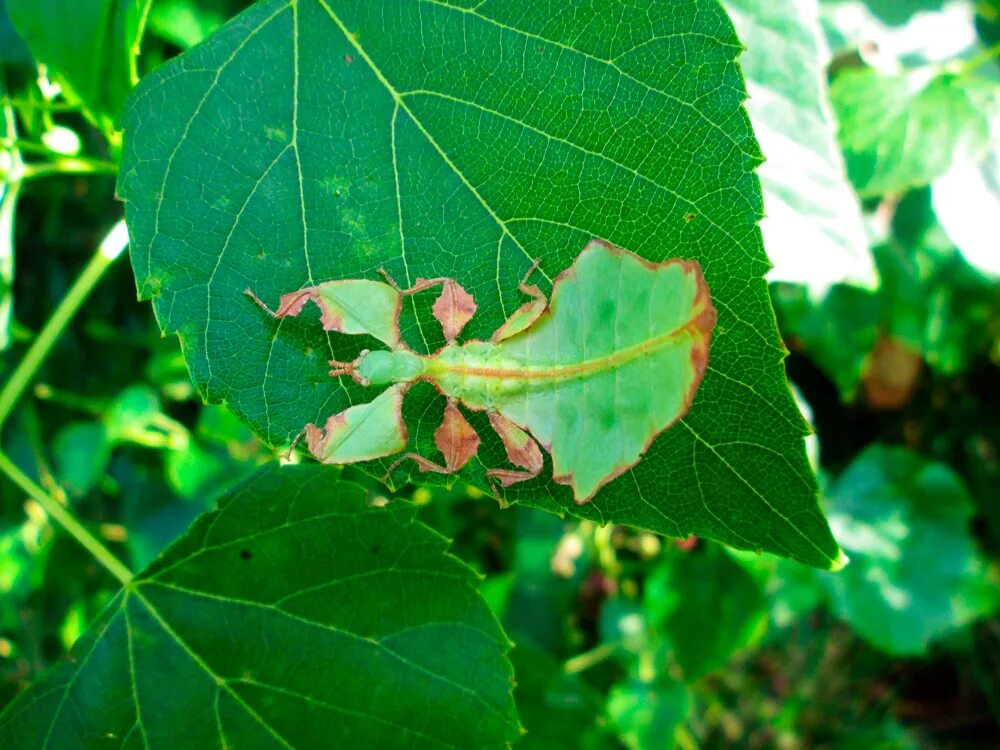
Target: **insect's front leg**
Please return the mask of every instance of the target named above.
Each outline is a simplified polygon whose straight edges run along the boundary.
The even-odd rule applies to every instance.
[[[528,279],[537,268],[541,259],[536,259],[521,281],[518,288],[524,294],[532,298],[513,313],[494,333],[491,340],[495,343],[511,337],[529,328],[542,314],[548,306],[548,301],[537,285],[527,283]]]
[[[532,436],[513,422],[497,412],[489,412],[488,417],[491,425],[502,441],[509,461],[524,470],[502,469],[492,469],[487,472],[487,477],[497,479],[504,488],[516,483],[526,481],[538,476],[543,466],[543,459],[540,448]]]
[[[445,462],[443,466],[415,453],[410,452],[395,461],[383,477],[383,481],[387,480],[402,461],[409,459],[414,461],[421,471],[449,474],[459,471],[477,453],[480,442],[479,436],[461,413],[454,401],[449,399],[442,422],[435,432],[435,445],[444,456]]]

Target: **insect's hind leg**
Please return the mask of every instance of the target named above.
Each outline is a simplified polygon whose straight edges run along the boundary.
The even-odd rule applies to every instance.
[[[487,472],[487,477],[498,480],[503,487],[535,478],[541,472],[543,461],[541,450],[533,437],[513,422],[497,412],[490,411],[488,417],[491,425],[502,441],[509,461],[522,469],[492,469]]]
[[[442,422],[435,432],[435,445],[445,458],[445,464],[441,465],[416,453],[408,452],[394,462],[383,477],[383,482],[387,483],[393,471],[405,460],[413,460],[421,471],[448,474],[457,473],[476,454],[480,443],[479,436],[461,413],[454,401],[449,400],[446,406]]]

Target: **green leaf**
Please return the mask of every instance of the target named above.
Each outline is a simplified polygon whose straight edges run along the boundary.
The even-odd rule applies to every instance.
[[[804,284],[819,292],[837,282],[850,281],[873,285],[875,276],[859,206],[846,176],[844,162],[837,142],[826,77],[829,54],[820,30],[817,0],[725,0],[725,5],[747,50],[740,58],[750,96],[746,107],[766,161],[758,170],[762,182],[766,216],[761,222],[765,248],[774,267],[768,274],[769,280]]]
[[[12,25],[7,8],[8,0],[0,0],[0,63],[19,65],[31,65],[31,57],[26,46]]]
[[[891,76],[874,69],[853,69],[842,72],[834,81],[831,92],[840,123],[839,139],[846,157],[848,173],[860,194],[870,196],[892,193],[927,184],[949,171],[953,164],[978,160],[984,156],[990,143],[990,120],[998,113],[998,88],[992,81],[965,74],[934,74],[930,69],[922,68]]]
[[[903,448],[874,445],[860,455],[830,489],[827,507],[833,525],[852,562],[843,572],[826,577],[835,610],[860,634],[882,650],[899,655],[923,654],[931,641],[995,610],[999,602],[995,577],[987,574],[987,565],[968,533],[974,506],[962,482],[946,465],[925,460]]]
[[[363,488],[337,480],[325,467],[266,468],[223,498],[218,511],[201,516],[184,536],[122,590],[73,649],[73,660],[60,664],[14,702],[0,718],[0,747],[23,748],[129,747],[378,748],[506,747],[520,733],[512,698],[507,639],[476,590],[476,575],[445,550],[447,541],[414,519],[414,507],[400,502],[381,509],[367,505]]]
[[[556,748],[594,750],[617,747],[606,727],[597,721],[601,714],[603,696],[580,675],[566,672],[562,663],[543,650],[521,640],[511,654],[518,680],[515,693],[525,729],[524,737],[514,746],[519,750],[549,750]]]
[[[680,256],[700,261],[719,315],[706,376],[689,414],[655,441],[642,461],[583,506],[574,505],[569,488],[550,482],[505,492],[506,500],[681,536],[693,532],[745,548],[764,548],[823,568],[835,564],[839,551],[815,502],[815,482],[801,446],[805,428],[788,391],[763,274],[768,267],[759,237],[760,193],[754,170],[761,158],[741,105],[744,85],[734,59],[740,46],[715,0],[691,0],[653,15],[620,0],[604,0],[571,15],[555,0],[456,5],[426,0],[347,3],[331,0],[263,1],[142,82],[128,110],[121,195],[126,199],[134,268],[141,296],[151,298],[163,329],[180,335],[195,384],[210,401],[224,401],[271,445],[287,443],[309,424],[371,397],[360,386],[328,377],[328,359],[351,360],[366,343],[320,330],[313,317],[273,322],[241,294],[247,286],[271,305],[284,293],[332,279],[369,278],[382,266],[401,283],[450,276],[475,296],[479,312],[465,330],[466,338],[487,338],[524,300],[517,283],[538,257],[542,290],[597,236],[654,261]],[[430,458],[441,407],[428,385],[410,390],[405,411],[412,448]],[[432,351],[444,342],[426,300],[403,305],[402,337],[418,351]],[[466,476],[485,488],[481,470],[506,462],[501,441],[487,435]]]
[[[666,560],[648,579],[645,595],[646,609],[654,624],[666,637],[673,648],[674,658],[683,670],[685,681],[691,682],[726,664],[736,652],[747,647],[763,635],[766,625],[766,601],[761,587],[751,574],[731,558],[719,546],[708,544],[688,553],[680,553]]]
[[[687,719],[690,700],[685,686],[664,676],[646,683],[638,678],[631,678],[615,685],[609,692],[606,709],[610,723],[630,750],[661,750],[675,746],[673,739],[675,729]]]
[[[111,444],[105,427],[100,422],[79,422],[69,424],[58,432],[53,440],[52,449],[55,459],[58,480],[73,494],[84,494],[94,487],[104,474],[111,456]]]
[[[149,21],[150,30],[166,40],[182,48],[188,48],[198,43],[221,25],[235,3],[228,0],[159,0],[152,5]]]
[[[49,75],[62,84],[65,93],[70,100],[81,103],[104,133],[112,132],[137,75],[135,65],[143,14],[147,12],[150,0],[7,0],[8,11],[15,27],[24,39],[35,59],[48,67]]]
[[[990,152],[981,164],[958,164],[932,186],[933,208],[935,215],[948,236],[971,266],[993,280],[1000,278],[1000,253],[996,253],[996,245],[991,218],[1000,215],[1000,143],[995,138]]]

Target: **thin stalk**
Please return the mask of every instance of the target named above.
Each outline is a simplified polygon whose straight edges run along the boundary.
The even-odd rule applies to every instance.
[[[124,585],[128,585],[133,576],[132,572],[121,562],[64,507],[41,487],[35,483],[26,475],[4,454],[0,451],[0,470],[5,474],[44,509],[47,514],[72,536],[98,560],[108,571]]]
[[[127,246],[128,236],[124,218],[114,225],[69,291],[64,297],[0,392],[0,428],[5,422],[17,401],[34,378],[55,343],[108,268]]]
[[[27,163],[24,167],[24,179],[30,179],[41,176],[67,174],[100,174],[113,175],[118,173],[120,167],[114,162],[76,157],[59,157],[47,163]]]
[[[591,668],[616,655],[620,650],[622,645],[620,641],[613,641],[599,646],[570,658],[564,662],[563,671],[568,674],[575,674]]]
[[[0,169],[3,173],[3,180],[0,184],[0,350],[5,350],[10,344],[10,326],[13,313],[13,295],[12,290],[14,271],[14,239],[16,208],[19,195],[23,182],[24,165],[19,151],[16,146],[0,147]],[[13,108],[8,104],[4,104],[2,108],[4,130],[7,140],[15,141],[17,137],[16,119]]]

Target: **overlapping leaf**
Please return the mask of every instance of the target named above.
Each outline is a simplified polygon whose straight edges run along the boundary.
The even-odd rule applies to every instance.
[[[125,117],[126,153],[119,189],[126,200],[138,290],[153,301],[163,329],[180,334],[194,379],[208,399],[226,402],[271,444],[287,442],[304,427],[372,394],[326,376],[328,358],[348,359],[364,344],[322,334],[314,319],[274,322],[241,295],[247,286],[273,304],[281,293],[333,278],[373,278],[381,265],[403,284],[422,277],[453,276],[475,296],[479,309],[466,334],[485,338],[523,301],[516,284],[535,258],[542,260],[537,280],[546,288],[592,237],[600,237],[655,261],[677,256],[700,260],[719,314],[708,372],[689,415],[657,440],[643,460],[581,508],[574,507],[569,490],[542,479],[508,492],[506,499],[679,535],[694,531],[741,547],[766,549],[826,567],[839,553],[815,502],[815,485],[802,448],[803,425],[788,392],[763,274],[767,267],[759,236],[760,192],[753,170],[761,159],[743,109],[744,85],[735,59],[740,47],[728,19],[714,0],[694,0],[651,8],[618,0],[602,0],[570,13],[556,0],[499,2],[264,0],[194,49],[158,70],[141,85]],[[433,456],[431,437],[443,407],[428,387],[411,391],[406,411],[414,448]],[[405,308],[403,337],[417,350],[432,350],[443,340],[429,313],[429,299]],[[479,429],[485,440],[470,479],[505,461],[502,446]]]
[[[124,588],[76,645],[72,660],[59,665],[10,705],[0,719],[0,748],[142,747],[152,750],[183,748],[465,748],[506,747],[518,734],[505,636],[477,590],[474,573],[445,551],[445,540],[415,520],[412,506],[370,507],[361,487],[337,480],[325,466],[265,469],[222,500],[220,510],[201,517],[182,538]]]
[[[48,66],[49,74],[62,84],[70,99],[80,102],[98,125],[106,132],[113,131],[136,76],[135,64],[143,15],[148,12],[151,0],[6,0],[10,17],[37,61]]]
[[[840,281],[873,284],[875,274],[857,200],[851,190],[838,144],[825,75],[829,54],[820,32],[817,0],[724,0],[746,50],[740,58],[750,96],[746,106],[766,161],[760,168],[766,217],[761,223],[766,252],[775,266],[769,274],[769,280],[802,283],[819,292]]]

